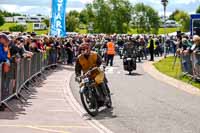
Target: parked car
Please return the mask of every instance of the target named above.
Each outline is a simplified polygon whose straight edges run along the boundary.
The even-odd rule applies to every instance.
[[[163,27],[181,27],[181,24],[179,24],[175,21],[173,20],[168,20],[162,25],[160,26]]]
[[[33,23],[33,30],[46,30],[47,28],[46,24],[42,23]]]

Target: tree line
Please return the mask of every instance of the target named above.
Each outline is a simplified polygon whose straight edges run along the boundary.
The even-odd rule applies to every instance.
[[[86,8],[84,9],[80,12],[74,11],[70,11],[67,15],[66,22],[67,31],[71,31],[69,32],[75,31],[84,25],[88,32],[95,33],[126,33],[130,30],[132,29],[136,29],[138,34],[139,33],[152,33],[157,34],[161,25],[163,24],[160,17],[159,16],[157,11],[150,6],[143,3],[138,3],[134,5],[131,4],[129,0],[95,0],[91,3],[86,5]],[[170,20],[174,20],[181,24],[180,30],[184,32],[189,31],[190,23],[190,15],[186,12],[182,10],[177,10],[172,13],[169,18]],[[196,13],[200,13],[200,5],[196,11]]]
[[[136,29],[138,33],[152,33],[157,34],[160,27],[162,23],[157,11],[150,6],[143,3],[139,3],[132,5],[129,0],[95,0],[91,3],[86,5],[86,7],[80,12],[74,10],[67,13],[66,20],[66,30],[70,32],[78,31],[76,30],[81,29],[85,29],[88,31],[86,32],[95,33],[128,33],[132,29]],[[169,17],[170,20],[175,20],[182,25],[181,31],[189,31],[190,21],[190,17],[188,13],[184,11],[176,9]],[[8,13],[10,12],[0,10],[0,26],[5,23],[3,16],[4,17],[22,16],[18,13]],[[199,6],[195,13],[200,13],[200,6]],[[44,21],[49,27],[49,20]]]

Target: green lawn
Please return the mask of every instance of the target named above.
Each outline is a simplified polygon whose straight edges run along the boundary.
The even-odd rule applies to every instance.
[[[14,26],[17,24],[15,23],[6,23],[2,26],[0,26],[0,31],[9,31],[9,27]],[[27,28],[26,32],[33,32],[33,28],[33,23],[27,23]],[[38,31],[34,31],[35,32],[40,35],[43,34],[49,33],[48,32],[48,30],[36,30]]]
[[[17,24],[15,23],[5,23],[4,25],[0,26],[0,31],[9,31],[9,27],[14,26]]]
[[[9,31],[9,27],[16,25],[16,23],[6,23],[2,26],[0,26],[0,31]],[[27,27],[28,25],[28,27],[26,31],[27,32],[32,32],[33,30],[33,23],[28,23]],[[170,33],[178,31],[177,30],[177,28],[166,28],[166,33]],[[77,29],[77,32],[83,34],[87,34],[87,30],[85,29]],[[138,34],[137,31],[137,29],[133,29],[131,28],[128,33],[129,34]],[[38,34],[44,34],[48,33],[48,30],[42,30],[38,31],[34,31]],[[164,34],[165,32],[164,33],[164,28],[160,28],[159,30],[159,34]]]
[[[170,33],[175,32],[179,29],[175,28],[166,28],[166,33]],[[159,34],[165,34],[165,29],[163,28],[159,28]]]
[[[162,60],[156,63],[154,63],[155,68],[159,71],[169,76],[179,80],[183,81],[187,83],[188,83],[192,80],[190,78],[186,76],[182,76],[181,70],[180,61],[181,60],[177,59],[174,69],[172,69],[174,63],[174,59],[176,58],[172,57],[169,57],[167,58]],[[192,85],[200,89],[200,83],[198,82],[196,82],[192,81],[191,84]]]
[[[166,28],[166,33],[170,33],[178,31],[177,30],[177,28]],[[133,29],[131,28],[128,33],[129,34],[138,34],[137,31],[137,29]],[[163,28],[159,28],[158,34],[165,34],[165,29]]]

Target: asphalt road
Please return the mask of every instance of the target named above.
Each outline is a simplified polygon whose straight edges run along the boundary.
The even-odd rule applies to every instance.
[[[200,133],[200,97],[198,96],[192,95],[168,85],[162,82],[156,80],[142,70],[142,63],[138,64],[138,68],[133,75],[129,76],[128,73],[123,70],[122,64],[122,60],[116,57],[114,67],[108,67],[106,71],[109,82],[109,85],[112,93],[113,105],[114,108],[111,110],[105,109],[95,118],[99,121],[106,127],[116,133],[176,133]],[[71,87],[74,95],[80,103],[79,92],[78,94],[79,88],[77,82],[76,84],[73,77],[71,80]]]

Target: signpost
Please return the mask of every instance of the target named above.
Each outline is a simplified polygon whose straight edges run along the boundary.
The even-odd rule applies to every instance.
[[[194,35],[199,35],[200,37],[200,14],[193,14],[191,15],[190,28],[191,33],[192,37]]]

